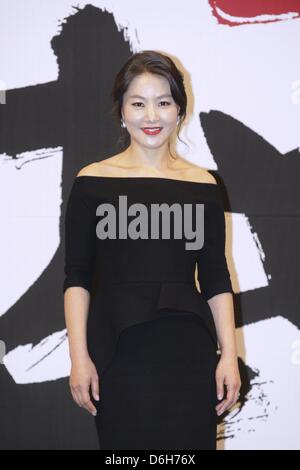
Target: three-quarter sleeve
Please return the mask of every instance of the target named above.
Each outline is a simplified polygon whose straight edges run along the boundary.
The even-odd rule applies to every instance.
[[[198,279],[200,286],[201,293],[206,301],[218,294],[228,292],[233,293],[232,285],[225,254],[225,217],[219,187],[216,187],[217,197],[214,201],[204,205],[204,242],[203,246],[199,251],[197,262],[198,275]]]
[[[77,286],[85,288],[91,293],[91,289],[95,256],[95,239],[96,235],[95,228],[95,214],[91,199],[86,193],[84,185],[80,177],[76,177],[73,183],[70,193],[66,209],[65,220],[65,260],[64,267],[65,277],[63,285],[63,294],[68,287]]]

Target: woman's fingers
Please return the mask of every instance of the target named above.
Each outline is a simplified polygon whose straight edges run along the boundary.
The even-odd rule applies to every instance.
[[[217,396],[220,401],[223,397],[224,393],[224,378],[222,377],[218,378],[217,378],[216,382],[217,386]]]
[[[225,399],[220,403],[216,406],[217,414],[220,415],[225,411],[235,404],[237,402],[239,395],[239,389],[235,387],[228,387],[226,399]]]
[[[83,407],[88,411],[95,416],[96,416],[97,412],[97,410],[93,404],[90,399],[89,388],[86,386],[79,385],[71,387],[71,391],[73,398],[77,404],[81,407]]]
[[[232,390],[228,390],[227,393],[226,399],[223,401],[217,412],[219,416],[221,414],[222,414],[225,410],[231,406],[233,406],[232,405],[234,401],[234,391]]]
[[[84,407],[87,411],[96,416],[97,410],[92,400],[93,397],[95,401],[99,401],[99,382],[97,370],[94,364],[89,357],[85,357],[73,361],[70,376],[69,383],[74,401],[81,407]]]
[[[82,406],[94,416],[98,415],[97,414],[97,410],[93,404],[90,398],[90,395],[88,389],[86,389],[81,392],[81,400]]]
[[[71,392],[73,399],[77,405],[81,407],[79,400],[79,398],[76,393],[75,390],[74,392],[72,387],[70,387],[71,391]]]

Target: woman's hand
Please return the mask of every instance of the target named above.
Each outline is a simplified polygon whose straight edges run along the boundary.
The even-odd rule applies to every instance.
[[[91,400],[90,393],[90,386],[92,393],[93,397],[97,402],[99,399],[99,380],[96,368],[94,364],[91,360],[89,356],[83,358],[77,359],[72,361],[72,364],[70,376],[69,383],[74,401],[81,407],[83,406],[85,408],[95,417],[97,413],[97,410],[93,404]]]
[[[241,381],[239,372],[238,365],[237,357],[227,357],[222,355],[218,363],[216,370],[216,374],[217,396],[220,401],[223,397],[224,393],[224,383],[227,389],[227,394],[223,401],[216,406],[216,410],[218,415],[220,415],[227,409],[237,402],[239,396],[239,392],[241,385]]]

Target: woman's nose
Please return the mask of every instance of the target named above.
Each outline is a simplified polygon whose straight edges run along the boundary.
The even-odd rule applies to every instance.
[[[149,107],[146,112],[146,116],[148,120],[152,122],[152,121],[156,121],[158,116],[158,115],[154,107]]]

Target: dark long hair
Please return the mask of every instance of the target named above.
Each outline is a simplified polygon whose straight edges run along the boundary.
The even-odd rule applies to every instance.
[[[179,125],[177,129],[177,138],[182,141],[179,136],[181,126],[186,116],[187,101],[187,97],[184,85],[184,78],[183,74],[176,66],[172,59],[168,56],[152,50],[146,50],[132,55],[126,63],[122,67],[116,75],[111,92],[113,104],[112,112],[118,123],[120,124],[122,117],[121,111],[123,102],[123,95],[127,90],[132,80],[137,76],[143,73],[150,73],[160,75],[166,78],[170,84],[170,88],[173,99],[180,108],[179,113]],[[126,128],[120,127],[121,133],[116,145],[120,149],[124,150],[130,145],[130,136]]]

